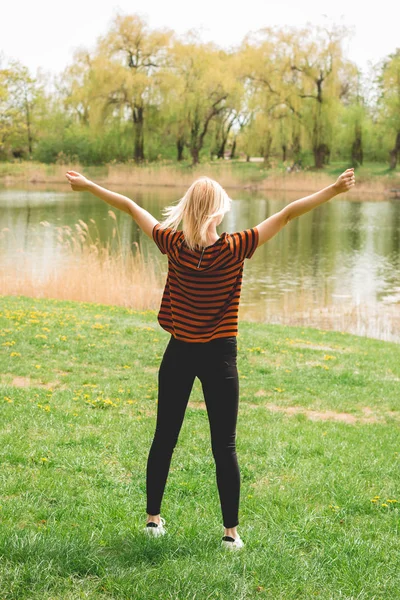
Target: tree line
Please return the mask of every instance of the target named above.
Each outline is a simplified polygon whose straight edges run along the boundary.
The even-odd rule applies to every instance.
[[[400,48],[372,67],[367,76],[344,55],[343,45],[349,31],[342,27],[325,28],[308,25],[302,28],[267,27],[247,35],[237,47],[225,50],[213,43],[203,43],[195,30],[180,38],[172,29],[152,30],[142,17],[134,15],[116,15],[105,35],[99,36],[93,49],[79,48],[75,50],[71,64],[55,77],[50,91],[48,77],[40,71],[35,78],[18,60],[0,60],[0,160],[31,159],[47,163],[77,161],[83,164],[102,164],[112,162],[169,160],[199,162],[201,158],[232,159],[240,157],[262,156],[265,166],[270,166],[272,158],[300,165],[308,160],[317,168],[323,168],[332,158],[350,161],[353,166],[361,165],[364,160],[386,162],[391,169],[395,169],[400,156]]]

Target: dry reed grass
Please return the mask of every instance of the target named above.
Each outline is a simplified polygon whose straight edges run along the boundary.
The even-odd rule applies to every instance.
[[[57,237],[57,259],[45,269],[38,270],[34,260],[27,253],[21,252],[16,260],[0,266],[0,282],[3,295],[21,295],[100,303],[130,307],[140,310],[154,309],[159,301],[162,286],[162,282],[154,261],[150,261],[144,256],[138,243],[134,242],[134,251],[123,253],[117,223],[112,229],[112,239],[105,245],[101,244],[96,223],[93,219],[89,219],[97,231],[97,238],[93,239],[88,224],[80,219],[75,225],[75,232],[70,226],[54,227]],[[112,242],[117,237],[118,249],[112,248]],[[42,221],[41,225],[46,228],[52,226],[46,221]],[[115,213],[110,210],[108,215],[116,221]],[[38,237],[38,243],[45,238]],[[1,235],[8,231],[4,228]]]
[[[5,165],[0,172],[1,180],[4,185],[12,185],[16,183],[27,182],[34,184],[48,183],[69,185],[65,177],[66,170],[75,170],[86,174],[100,185],[107,186],[144,186],[187,187],[198,177],[202,175],[208,175],[219,181],[225,188],[236,188],[254,190],[286,191],[295,193],[314,192],[332,183],[332,176],[325,173],[313,172],[299,172],[271,174],[264,178],[260,177],[260,171],[256,172],[241,171],[231,163],[222,163],[205,165],[194,168],[177,168],[172,165],[157,164],[153,166],[144,166],[138,167],[133,164],[120,164],[87,168],[79,164],[59,165],[46,165],[39,163],[22,163],[18,165],[13,165],[11,171],[7,172]],[[359,176],[356,185],[347,195],[353,197],[387,196],[393,187],[393,180],[383,176],[365,177]]]

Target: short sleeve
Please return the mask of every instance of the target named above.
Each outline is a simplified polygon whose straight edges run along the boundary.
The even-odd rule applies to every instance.
[[[242,231],[233,233],[228,235],[230,251],[238,260],[243,260],[246,258],[251,258],[257,248],[259,239],[259,233],[257,227],[253,227]]]
[[[180,238],[182,231],[175,231],[169,227],[165,228],[161,227],[160,223],[156,223],[153,229],[152,235],[155,242],[162,254],[166,254],[171,251],[174,246],[176,241]]]

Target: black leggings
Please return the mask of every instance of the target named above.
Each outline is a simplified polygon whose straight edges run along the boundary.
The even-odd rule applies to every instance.
[[[172,334],[163,356],[158,375],[158,399],[156,429],[148,457],[146,477],[147,513],[153,515],[159,515],[163,495],[173,452],[176,445],[195,377],[201,381],[210,427],[212,450],[216,467],[216,478],[224,525],[228,529],[239,525],[238,516],[240,489],[240,475],[236,452],[236,430],[239,396],[239,382],[237,366],[237,341],[236,336],[215,339],[208,342],[188,342],[177,340]]]

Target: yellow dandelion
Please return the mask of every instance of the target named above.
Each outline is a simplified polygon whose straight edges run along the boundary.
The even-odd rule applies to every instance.
[[[17,356],[21,356],[21,353],[17,352],[13,351],[15,352],[11,352],[10,355],[12,357]]]

